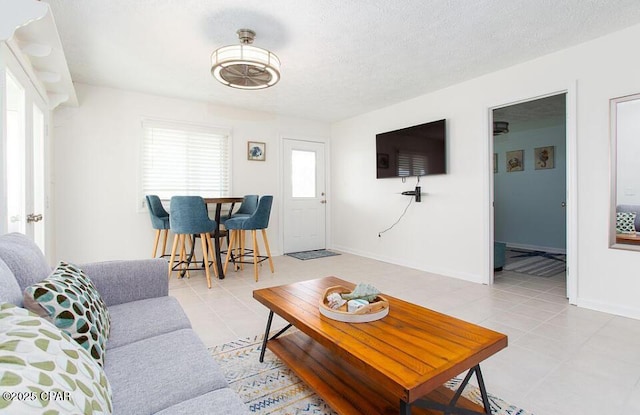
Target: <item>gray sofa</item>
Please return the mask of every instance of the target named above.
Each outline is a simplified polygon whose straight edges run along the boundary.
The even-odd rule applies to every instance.
[[[249,411],[235,392],[230,389],[221,371],[191,327],[190,322],[176,299],[168,295],[167,261],[162,259],[153,260],[115,261],[79,265],[93,282],[107,306],[111,317],[111,329],[105,356],[104,370],[112,389],[113,414],[243,414]],[[22,306],[22,289],[47,277],[52,272],[39,248],[26,236],[14,233],[0,236],[0,301]]]

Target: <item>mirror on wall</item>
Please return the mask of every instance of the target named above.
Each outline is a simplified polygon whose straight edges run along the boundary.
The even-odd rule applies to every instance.
[[[612,202],[611,211],[610,246],[614,248],[640,250],[640,108],[640,94],[610,99],[611,139],[611,178],[611,196]]]

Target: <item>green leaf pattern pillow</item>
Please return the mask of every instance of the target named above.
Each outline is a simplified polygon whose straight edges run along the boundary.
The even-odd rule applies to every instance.
[[[53,415],[80,414],[112,414],[112,393],[110,385],[102,369],[87,351],[65,333],[46,320],[24,309],[8,303],[2,303],[0,309],[0,413],[22,414],[27,413]]]
[[[24,307],[49,320],[56,326],[67,333],[91,354],[102,367],[103,359],[107,339],[110,331],[110,317],[106,306],[94,285],[81,269],[71,264],[61,261],[49,277],[44,280],[26,288],[24,292]]]

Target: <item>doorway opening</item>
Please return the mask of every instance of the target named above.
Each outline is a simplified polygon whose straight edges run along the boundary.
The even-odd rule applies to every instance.
[[[553,294],[567,296],[567,176],[568,172],[567,93],[554,95],[493,109],[491,114],[493,139],[493,216],[494,268],[493,280],[496,284],[507,280],[522,281],[528,287],[546,290]]]

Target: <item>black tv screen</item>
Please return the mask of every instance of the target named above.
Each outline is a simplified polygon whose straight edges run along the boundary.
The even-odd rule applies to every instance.
[[[376,134],[377,178],[420,176],[446,173],[446,119],[435,121],[393,131]]]

